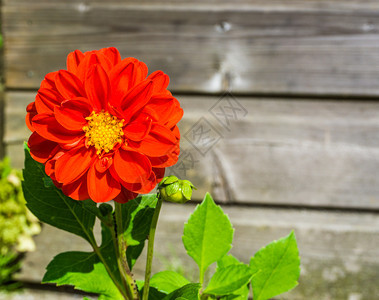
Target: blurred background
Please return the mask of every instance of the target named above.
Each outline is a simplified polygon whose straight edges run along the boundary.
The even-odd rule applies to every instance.
[[[199,202],[208,190],[228,214],[236,230],[232,253],[245,263],[260,248],[272,240],[286,235],[294,228],[298,240],[302,262],[302,271],[299,287],[277,299],[358,300],[379,299],[379,6],[377,0],[234,0],[196,0],[192,1],[156,0],[147,1],[95,0],[3,0],[1,25],[3,37],[2,60],[3,88],[1,102],[1,155],[9,155],[13,168],[23,168],[23,143],[30,134],[24,122],[26,104],[32,102],[45,73],[64,68],[67,54],[76,49],[84,51],[113,46],[119,49],[123,58],[132,56],[147,63],[150,72],[161,69],[171,77],[169,88],[180,102],[185,112],[181,123],[181,154],[178,164],[166,172],[192,181],[198,188],[194,198]],[[46,225],[35,239],[37,250],[26,255],[18,278],[26,288],[23,293],[0,295],[0,299],[75,299],[83,297],[72,290],[39,285],[46,266],[53,256],[64,250],[84,250],[88,247],[78,238],[52,228]],[[197,268],[184,255],[181,237],[184,222],[193,210],[196,203],[183,205],[164,205],[159,225],[155,271],[166,266],[192,277]],[[136,275],[141,274],[143,262],[136,267]]]

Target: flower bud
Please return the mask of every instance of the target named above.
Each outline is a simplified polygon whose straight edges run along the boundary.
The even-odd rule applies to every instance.
[[[161,198],[166,201],[177,203],[184,203],[191,200],[192,192],[193,189],[196,189],[190,181],[186,180],[180,180],[175,176],[171,175],[171,176],[166,177],[159,183],[158,187],[160,194]]]

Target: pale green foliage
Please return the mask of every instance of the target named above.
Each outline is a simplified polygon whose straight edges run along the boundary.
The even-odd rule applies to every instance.
[[[254,300],[265,300],[287,291],[295,287],[299,283],[297,282],[300,272],[300,259],[295,236],[292,231],[288,236],[273,242],[258,251],[251,259],[250,266],[255,273],[259,271],[252,282]]]
[[[35,246],[31,237],[40,232],[40,226],[38,221],[28,210],[25,205],[25,200],[22,193],[21,184],[22,177],[20,171],[11,169],[10,164],[8,159],[5,159],[0,162],[0,255],[5,255],[11,251],[17,250],[21,252],[34,250]]]
[[[0,289],[5,289],[10,290],[19,286],[17,283],[9,284],[12,279],[13,274],[20,268],[22,262],[18,260],[18,252],[34,251],[35,245],[32,236],[39,233],[41,229],[38,219],[34,217],[26,207],[21,187],[22,176],[20,171],[11,168],[9,160],[10,159],[6,158],[0,162]]]
[[[226,300],[231,299],[240,300],[244,300],[248,299],[249,293],[249,284],[245,284],[240,288],[236,290],[230,295],[222,297],[221,299]],[[242,264],[237,258],[230,254],[229,255],[225,255],[222,259],[217,262],[217,267],[216,272],[220,269],[225,268],[232,265],[237,265]]]
[[[181,299],[193,300],[198,299],[198,293],[200,288],[200,284],[194,283],[190,283],[172,292],[163,298],[163,300],[172,300]]]
[[[237,264],[241,264],[241,263],[237,258],[230,254],[224,256],[218,261],[217,262],[217,268],[224,268],[228,266]]]
[[[198,205],[186,224],[184,228],[183,242],[188,254],[193,258],[200,268],[200,283],[202,288],[201,299],[225,299],[247,300],[249,295],[249,285],[252,284],[254,291],[254,299],[265,300],[282,292],[287,291],[295,286],[299,275],[299,260],[296,240],[293,233],[285,238],[270,244],[258,252],[251,261],[251,266],[242,263],[235,257],[227,253],[231,248],[233,229],[229,220],[220,207],[216,205],[210,195],[207,193],[202,203]],[[187,285],[179,287],[185,283],[181,281],[176,290],[163,299],[183,298],[188,299],[198,299],[175,293],[185,290],[188,294],[192,288],[192,294],[197,290],[196,286]],[[207,286],[203,286],[203,278],[205,270],[217,260],[217,268]],[[154,283],[154,287],[167,293],[166,285],[176,279],[160,276]]]
[[[173,291],[182,287],[190,283],[190,281],[188,280],[180,274],[173,271],[163,271],[158,273],[157,273],[151,278],[150,282],[150,286],[155,288],[160,291],[167,293],[167,294],[173,292]]]
[[[224,267],[218,268],[204,291],[205,294],[210,294],[218,296],[233,294],[234,292],[247,285],[253,275],[253,271],[247,265],[243,264],[234,264]]]
[[[21,262],[18,258],[18,254],[15,252],[8,252],[8,253],[0,255],[0,291],[3,290],[10,291],[18,288],[21,284],[17,282],[12,282],[13,276],[13,274],[19,270],[21,266]]]
[[[211,196],[207,193],[202,203],[198,205],[193,213],[184,227],[183,240],[184,247],[186,248],[188,255],[192,257],[198,265],[200,270],[200,279],[202,282],[204,273],[208,266],[220,259],[231,249],[231,245],[233,238],[233,228],[227,215],[225,215],[220,207],[215,204]]]

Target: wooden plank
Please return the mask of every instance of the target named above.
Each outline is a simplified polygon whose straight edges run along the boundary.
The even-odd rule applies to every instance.
[[[42,0],[35,1],[13,0],[4,2],[3,13],[3,29],[5,41],[6,84],[8,88],[37,88],[45,73],[64,67],[66,55],[74,49],[89,50],[110,46],[118,46],[123,56],[134,56],[146,62],[151,70],[162,69],[171,76],[172,88],[177,91],[219,92],[225,89],[225,78],[229,78],[234,91],[240,93],[343,95],[361,95],[370,96],[379,94],[379,54],[378,24],[379,6],[376,1],[361,1],[343,0],[327,1],[245,1],[233,2],[197,1],[195,5],[187,2],[159,1],[130,2],[118,1],[89,1],[85,2],[69,1],[54,2]]]
[[[220,202],[235,203],[348,208],[379,209],[379,103],[372,101],[350,101],[301,99],[297,100],[283,99],[240,97],[236,98],[229,94],[220,98],[214,97],[205,97],[177,96],[185,112],[184,119],[180,122],[182,155],[177,165],[170,169],[169,173],[182,177],[188,177],[199,189],[195,194],[195,199],[201,199],[205,191],[211,191]],[[30,134],[24,123],[26,105],[34,99],[34,93],[26,92],[9,92],[6,96],[6,117],[5,140],[8,146],[8,152],[15,166],[19,167],[23,165],[22,142]],[[218,139],[216,144],[198,142],[200,125],[203,131],[211,130],[210,136]],[[226,124],[224,116],[216,115],[223,109],[229,116],[229,125],[224,128],[218,120]],[[231,104],[242,110],[233,117],[232,110],[226,107]],[[208,128],[205,119],[209,120],[212,127]],[[206,142],[207,136],[203,135],[202,139]]]
[[[247,264],[252,255],[263,246],[275,239],[285,236],[294,228],[300,249],[302,269],[299,286],[292,292],[280,297],[280,299],[337,299],[374,299],[379,293],[377,282],[379,274],[378,248],[379,238],[379,218],[377,214],[365,213],[349,213],[300,210],[270,209],[224,206],[224,210],[229,216],[235,228],[235,236],[231,253]],[[168,267],[178,270],[184,270],[187,277],[197,280],[198,272],[196,265],[185,253],[181,240],[183,225],[194,208],[192,204],[176,205],[165,203],[163,207],[158,226],[155,248],[155,254],[153,273]],[[82,239],[53,228],[47,225],[43,229],[42,234],[36,237],[37,251],[27,255],[20,278],[25,280],[40,281],[44,273],[44,268],[53,257],[60,252],[75,250],[88,251],[89,248]],[[138,279],[142,279],[144,266],[144,254],[133,271]]]

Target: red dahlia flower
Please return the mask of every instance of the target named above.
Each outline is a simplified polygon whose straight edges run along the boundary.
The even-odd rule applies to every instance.
[[[133,57],[121,60],[118,50],[113,47],[84,53],[77,50],[67,56],[67,69],[47,74],[41,85],[34,102],[30,103],[27,108],[26,122],[29,128],[33,132],[28,141],[32,157],[37,161],[44,164],[46,173],[65,194],[76,200],[91,199],[96,202],[105,202],[113,199],[118,202],[125,202],[136,197],[138,193],[149,193],[163,177],[165,168],[176,163],[178,158],[180,134],[176,125],[184,113],[179,103],[167,89],[169,77],[161,71],[157,71],[147,76],[147,66]]]

